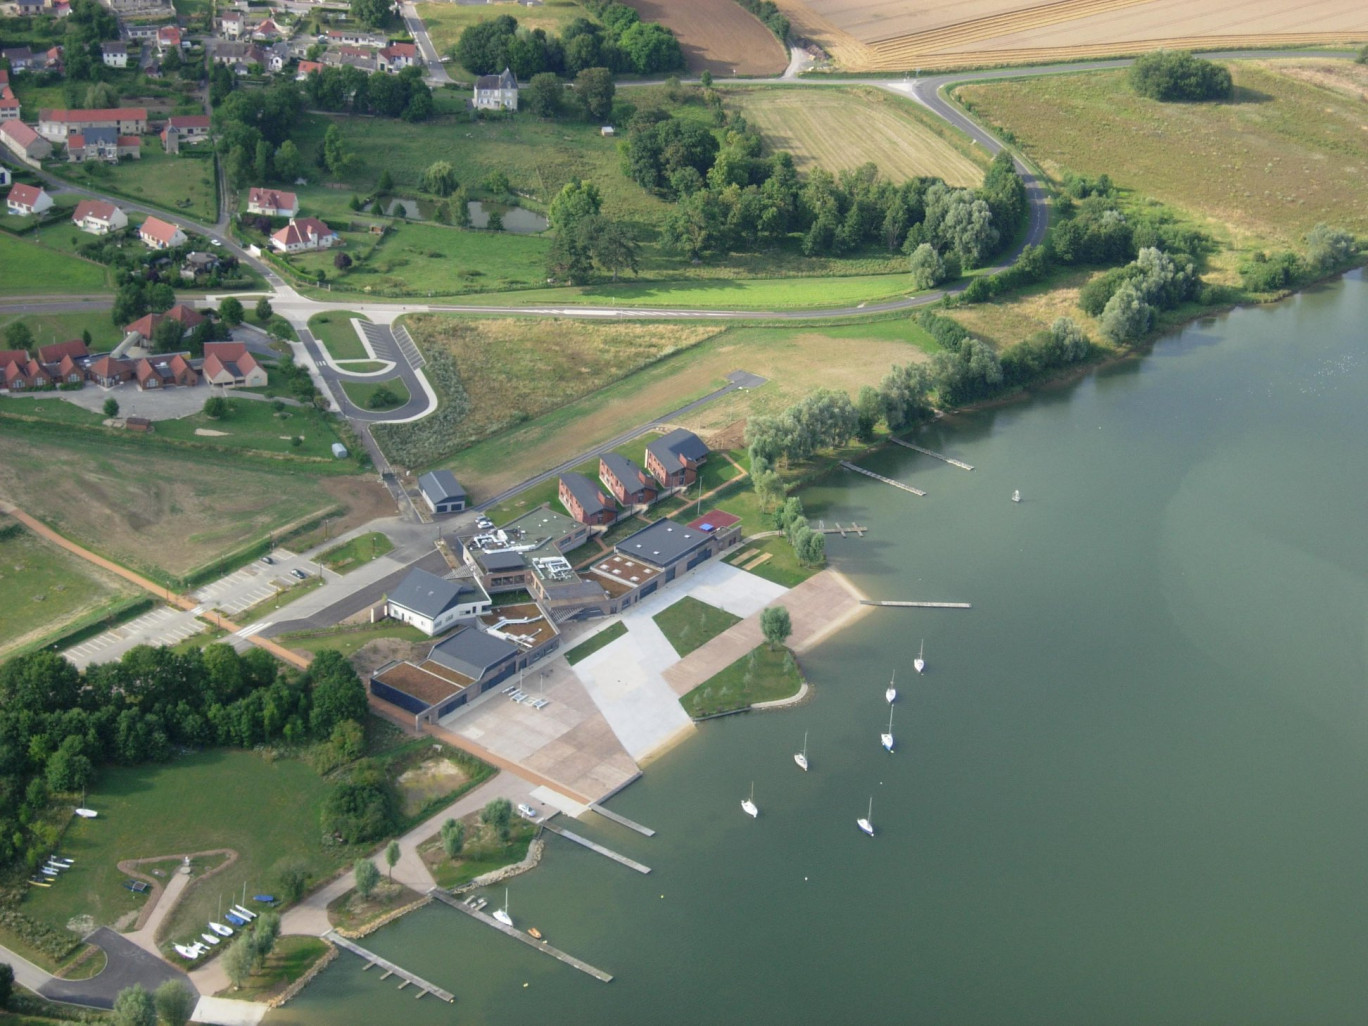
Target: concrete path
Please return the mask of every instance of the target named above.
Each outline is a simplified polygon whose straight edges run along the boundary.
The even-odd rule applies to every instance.
[[[191,875],[178,869],[163,888],[151,915],[141,929],[124,935],[132,942],[152,953],[158,953],[159,949],[156,940],[156,932],[175,907],[183,893],[191,881]]]
[[[36,993],[40,988],[53,979],[51,974],[10,949],[0,946],[0,961],[7,963],[13,968],[16,982],[25,988]]]
[[[210,997],[201,997],[191,1017],[191,1021],[219,1026],[257,1026],[272,1009],[264,1003],[252,1002]]]

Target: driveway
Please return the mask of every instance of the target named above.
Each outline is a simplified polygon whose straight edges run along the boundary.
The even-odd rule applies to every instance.
[[[198,993],[187,975],[139,947],[107,927],[102,927],[86,938],[87,942],[95,944],[104,950],[108,959],[106,967],[100,974],[88,980],[72,981],[52,979],[40,987],[38,993],[50,1000],[101,1008],[113,1008],[117,993],[137,983],[150,993],[163,983],[172,980],[182,983],[193,993]]]

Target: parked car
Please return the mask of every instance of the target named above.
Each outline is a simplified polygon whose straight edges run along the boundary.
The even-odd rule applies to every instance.
[[[295,568],[290,571],[292,576],[302,581],[308,578],[309,574],[299,568]]]
[[[489,518],[482,516],[476,518],[476,527],[483,529],[488,529],[493,528],[494,524]]]
[[[530,820],[534,820],[538,818],[538,813],[536,809],[525,803],[518,803],[517,810],[520,815]]]
[[[267,555],[262,557],[261,558],[261,562],[266,565],[274,565],[274,560],[271,556]]]

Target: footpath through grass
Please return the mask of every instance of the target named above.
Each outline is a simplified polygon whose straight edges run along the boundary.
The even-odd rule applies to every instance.
[[[653,617],[654,621],[681,658],[698,648],[740,621],[741,617],[703,602],[691,596],[686,596]]]
[[[801,686],[802,678],[792,654],[784,646],[773,650],[765,643],[764,643],[685,695],[680,700],[686,710],[694,719],[747,708],[757,703],[783,699],[795,695]]]

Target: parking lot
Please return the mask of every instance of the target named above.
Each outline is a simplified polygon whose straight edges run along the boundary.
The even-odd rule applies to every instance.
[[[207,607],[218,609],[231,617],[271,597],[304,579],[320,575],[320,567],[287,550],[277,548],[269,558],[273,561],[270,565],[258,560],[194,592],[194,597]]]
[[[130,649],[141,644],[156,646],[173,645],[204,630],[207,625],[196,617],[195,613],[167,607],[160,607],[66,650],[62,654],[76,666],[83,669],[90,664],[117,660]]]

